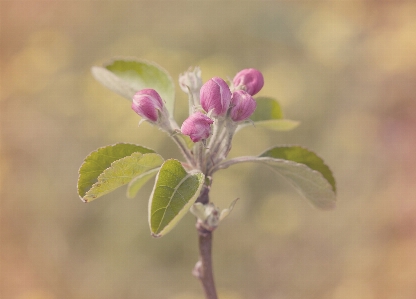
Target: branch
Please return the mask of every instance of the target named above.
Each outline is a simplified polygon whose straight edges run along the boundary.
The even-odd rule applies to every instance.
[[[201,282],[204,290],[206,299],[218,299],[217,295],[213,276],[211,252],[212,248],[212,231],[208,230],[204,228],[201,221],[197,218],[196,228],[198,233],[199,241],[199,260],[196,264],[192,272],[194,276],[198,278]],[[210,185],[206,185],[204,184],[197,201],[205,205],[209,203],[209,197]]]
[[[204,290],[206,299],[218,299],[217,295],[213,276],[212,265],[211,251],[212,247],[212,232],[205,229],[197,222],[196,226],[199,237],[199,251],[200,253],[199,260],[196,264],[192,272],[194,276],[198,278],[201,282]]]

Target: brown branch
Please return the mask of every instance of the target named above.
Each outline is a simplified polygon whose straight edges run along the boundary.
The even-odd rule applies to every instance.
[[[199,253],[200,251],[199,261],[197,262],[193,271],[193,275],[197,277],[201,281],[205,294],[205,299],[218,299],[215,286],[212,267],[212,260],[211,256],[212,244],[212,232],[205,229],[197,222],[196,226],[199,238]]]
[[[212,231],[208,230],[203,226],[201,221],[198,219],[196,224],[196,228],[198,233],[199,243],[199,260],[196,264],[192,272],[194,276],[198,278],[201,282],[204,290],[206,299],[218,299],[214,281],[212,265]],[[197,201],[205,205],[209,203],[209,195],[210,187],[204,184]]]

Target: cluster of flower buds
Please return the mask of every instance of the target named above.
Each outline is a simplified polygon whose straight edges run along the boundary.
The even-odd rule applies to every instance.
[[[231,139],[237,125],[250,117],[256,108],[256,102],[252,96],[259,92],[264,83],[263,75],[258,70],[250,68],[242,70],[234,77],[231,88],[228,85],[224,80],[218,77],[212,78],[202,85],[201,72],[198,67],[193,70],[189,70],[179,76],[179,84],[182,90],[188,94],[190,99],[190,115],[183,123],[181,129],[181,133],[189,136],[194,143],[201,141],[205,142],[212,134],[211,126],[214,124],[214,131],[219,134],[225,130],[227,132],[223,134]],[[169,119],[169,114],[160,95],[153,89],[143,89],[136,93],[133,98],[132,109],[145,120],[153,124],[158,126],[165,131],[172,132],[177,125],[173,126]],[[205,113],[198,111],[197,107],[202,107]],[[216,135],[215,138],[222,138]]]
[[[247,120],[252,114],[256,107],[256,102],[251,96],[258,93],[263,86],[264,82],[262,74],[258,70],[250,68],[241,71],[233,78],[233,92],[226,82],[222,78],[216,77],[212,78],[200,87],[200,104],[209,117],[216,119],[230,119],[234,122],[241,122]],[[193,134],[192,140],[196,142],[207,138],[205,132],[209,132],[212,123],[205,121],[205,127],[201,126],[200,117],[200,112],[194,112],[199,114],[198,118],[191,115],[184,123],[182,127],[182,133],[186,135],[190,136],[189,132],[194,131],[189,129],[195,121],[195,128],[198,124],[199,128],[204,134]],[[193,76],[182,76],[179,81],[182,82],[189,78],[193,78]],[[194,79],[191,81],[195,82],[198,80]]]

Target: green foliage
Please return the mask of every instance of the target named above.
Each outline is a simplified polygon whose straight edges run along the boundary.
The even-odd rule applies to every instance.
[[[172,229],[185,214],[197,198],[205,177],[203,173],[196,171],[186,172],[180,162],[174,159],[169,159],[164,162],[157,176],[155,185],[150,198],[149,205],[149,224],[153,237],[159,237],[165,234]]]
[[[268,97],[258,97],[255,99],[257,104],[256,109],[250,118],[254,121],[261,121],[273,119],[283,119],[283,113],[280,105],[275,99]]]
[[[334,208],[335,204],[335,180],[328,166],[324,164],[323,160],[314,153],[304,148],[297,146],[292,146],[288,147],[275,147],[268,150],[259,156],[259,162],[264,163],[283,176],[303,195],[313,203],[316,207],[324,209]]]
[[[266,165],[289,181],[299,192],[315,206],[322,209],[329,209],[335,207],[336,194],[335,193],[335,181],[330,170],[316,154],[302,147],[294,146],[292,147],[276,147],[269,150],[257,157],[238,157],[219,164],[216,170],[226,168],[236,163],[254,162]]]
[[[128,184],[127,196],[132,198],[148,180],[157,174],[152,193],[149,202],[148,214],[151,233],[155,237],[163,236],[173,228],[195,202],[204,183],[205,175],[196,169],[200,168],[192,158],[199,159],[198,149],[188,136],[179,133],[179,138],[175,139],[188,160],[187,169],[194,168],[188,173],[179,161],[172,159],[166,161],[152,150],[133,144],[118,144],[101,148],[91,154],[86,158],[79,171],[78,193],[83,201],[88,202],[108,193],[123,185]],[[302,194],[316,206],[325,209],[333,207],[335,203],[335,181],[330,170],[316,154],[299,146],[286,146],[269,149],[257,157],[240,157],[221,162],[214,167],[210,175],[220,169],[240,162],[254,162],[264,164],[287,179]],[[130,100],[138,90],[149,88],[156,90],[165,102],[167,110],[173,115],[175,91],[173,82],[169,74],[157,64],[131,58],[114,60],[103,67],[93,67],[92,72],[95,78],[106,87]],[[238,130],[251,124],[277,131],[288,131],[298,126],[299,122],[284,118],[281,107],[275,99],[267,97],[256,98],[257,108],[250,118],[252,122],[247,122],[239,125]],[[211,225],[216,224],[232,210],[234,203],[229,208],[224,210],[213,222],[209,206],[194,205],[194,213],[204,211],[203,221],[210,219]],[[233,130],[228,140],[231,142]],[[199,161],[202,165],[205,161]]]
[[[149,62],[132,58],[119,58],[121,59],[116,59],[102,67],[93,66],[92,72],[97,81],[98,81],[106,87],[120,95],[130,100],[131,100],[136,92],[145,88],[151,88],[156,90],[164,101],[167,109],[173,116],[175,91],[174,84],[168,72],[161,67],[154,63]]]
[[[283,146],[281,147],[275,147],[268,150],[261,154],[260,157],[270,157],[272,158],[288,160],[299,163],[304,164],[313,170],[320,172],[323,176],[331,185],[333,191],[336,192],[336,185],[335,180],[331,171],[321,158],[314,153],[305,148],[298,146]]]
[[[282,110],[279,104],[275,99],[268,97],[257,97],[256,100],[257,105],[256,109],[250,118],[253,122],[255,126],[260,126],[271,130],[280,131],[288,131],[293,129],[297,127],[300,123],[300,122],[288,119],[284,119]],[[240,124],[240,128],[245,127],[252,124],[250,123],[245,123],[241,125]]]
[[[163,159],[152,150],[144,147],[133,144],[121,143],[100,148],[86,157],[79,170],[78,187],[78,194],[83,201],[88,202],[107,193],[112,191],[120,186],[128,183],[131,179],[152,168],[159,163],[158,167],[163,163]],[[128,164],[132,162],[132,166]]]
[[[157,167],[159,168],[154,168],[142,173],[142,174],[136,177],[132,180],[130,182],[128,185],[127,192],[126,194],[128,198],[132,198],[135,197],[137,193],[146,182],[151,178],[156,175],[158,171],[161,168]]]

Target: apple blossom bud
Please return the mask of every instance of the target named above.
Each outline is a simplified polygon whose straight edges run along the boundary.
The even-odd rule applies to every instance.
[[[159,111],[161,111],[163,107],[163,101],[158,93],[153,89],[144,89],[137,92],[133,97],[132,109],[140,116],[145,119],[152,122],[157,122],[159,117]]]
[[[231,102],[230,116],[233,121],[237,122],[245,120],[249,118],[252,114],[256,108],[256,102],[249,93],[243,90],[238,90],[233,92]]]
[[[226,113],[229,107],[231,99],[231,92],[226,82],[222,79],[218,77],[214,77],[204,84],[201,88],[200,93],[200,97],[201,105],[206,112],[212,111],[212,116],[224,116]]]
[[[211,125],[214,121],[204,114],[200,112],[195,112],[186,119],[181,126],[181,130],[182,134],[189,136],[193,142],[197,142],[206,139],[210,136],[211,132]]]
[[[195,91],[199,91],[202,85],[201,71],[199,67],[195,67],[193,71],[190,69],[184,73],[179,75],[179,83],[180,87],[185,93],[189,93],[188,87],[191,91],[191,92]]]
[[[252,95],[252,96],[258,93],[262,88],[264,84],[264,79],[262,73],[255,69],[251,68],[249,69],[245,69],[236,74],[236,75],[233,80],[233,83],[236,88],[245,90],[248,94]]]

